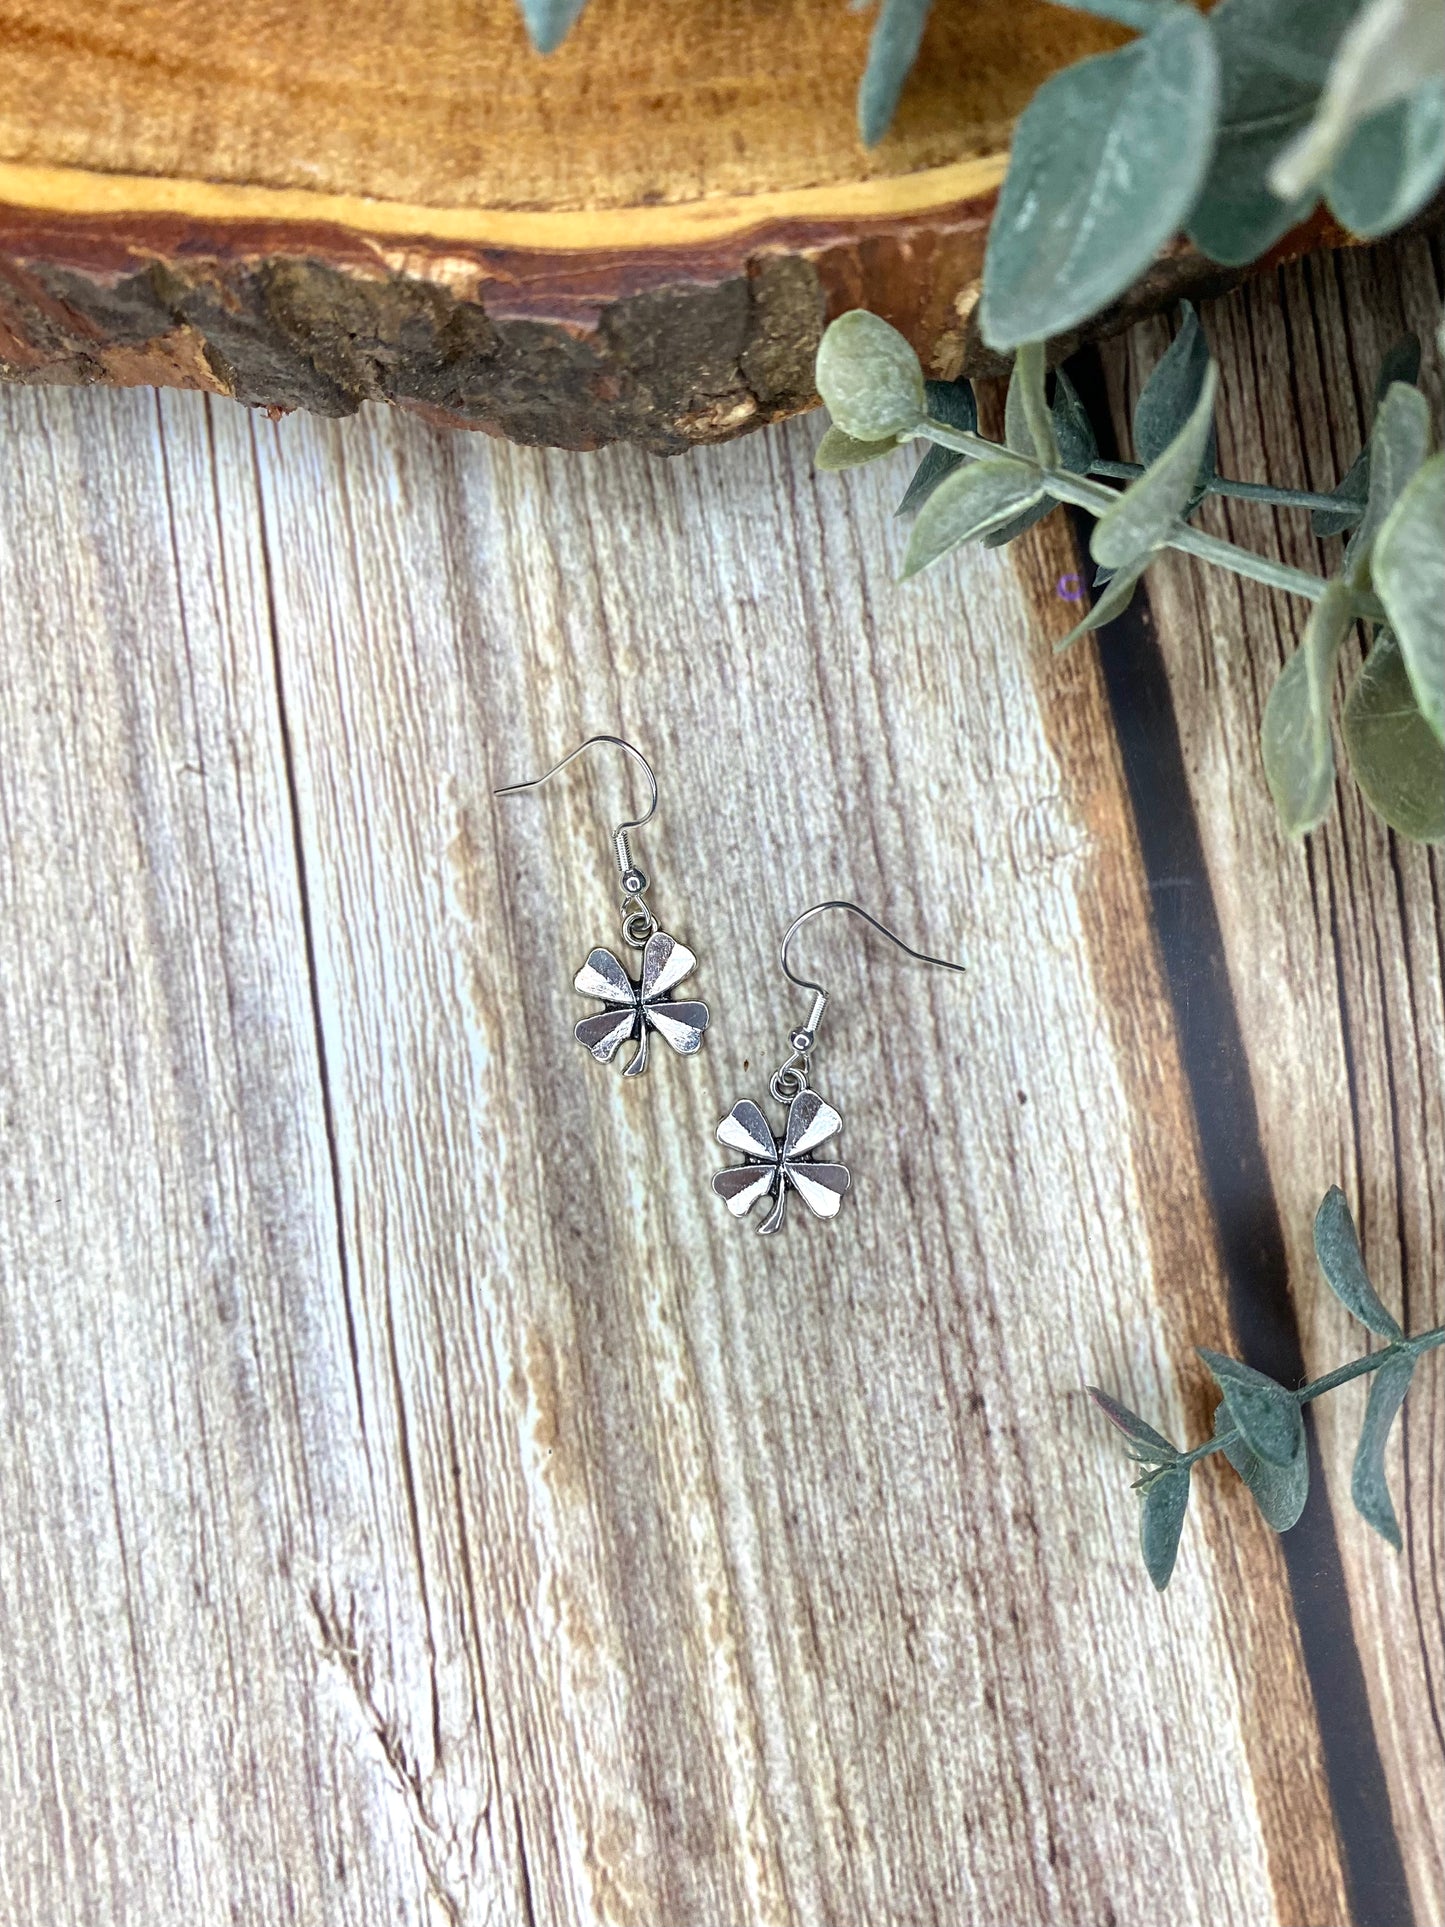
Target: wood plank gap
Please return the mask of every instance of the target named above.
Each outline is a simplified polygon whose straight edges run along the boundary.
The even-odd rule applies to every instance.
[[[1266,1165],[1244,1044],[1230,985],[1223,939],[1192,803],[1166,670],[1144,584],[1127,612],[1099,631],[1099,654],[1149,888],[1151,913],[1171,999],[1241,1355],[1246,1362],[1288,1384],[1307,1377],[1299,1323],[1289,1289],[1285,1246]],[[1311,1414],[1306,1415],[1312,1498],[1296,1528],[1279,1536],[1316,1709],[1355,1927],[1400,1927],[1414,1917],[1351,1619],[1344,1572]],[[1089,349],[1070,362],[1070,374],[1098,431],[1103,456],[1117,457],[1099,354]],[[1081,555],[1088,556],[1088,520],[1072,509]]]

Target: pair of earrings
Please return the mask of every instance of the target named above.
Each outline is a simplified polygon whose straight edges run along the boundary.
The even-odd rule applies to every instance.
[[[745,1161],[715,1173],[711,1186],[735,1217],[744,1218],[760,1200],[771,1199],[771,1208],[758,1230],[766,1235],[782,1230],[789,1191],[795,1192],[818,1218],[833,1219],[852,1180],[846,1166],[814,1155],[842,1130],[842,1116],[809,1085],[809,1066],[829,992],[793,972],[788,948],[804,923],[828,911],[843,911],[858,916],[912,958],[944,970],[961,971],[964,966],[918,952],[856,903],[831,899],[803,911],[789,926],[780,945],[780,967],[790,983],[813,994],[807,1022],[789,1032],[790,1055],[773,1075],[768,1086],[774,1100],[787,1108],[782,1133],[777,1134],[760,1106],[751,1099],[739,1100],[717,1127],[716,1138]],[[643,817],[620,824],[612,834],[622,893],[622,937],[626,946],[641,952],[641,971],[635,981],[610,949],[594,948],[573,980],[576,991],[604,1007],[576,1024],[575,1036],[599,1062],[609,1063],[627,1041],[637,1046],[622,1075],[635,1078],[648,1069],[650,1031],[686,1057],[699,1051],[710,1017],[704,1002],[676,999],[671,994],[696,969],[695,953],[662,930],[645,902],[650,880],[633,860],[629,835],[651,821],[659,805],[657,780],[644,755],[623,738],[604,734],[590,737],[540,777],[496,789],[495,796],[510,796],[540,787],[587,750],[604,743],[623,751],[641,767],[649,783],[650,801]]]

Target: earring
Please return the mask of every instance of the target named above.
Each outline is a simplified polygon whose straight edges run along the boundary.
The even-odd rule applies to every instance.
[[[961,973],[963,965],[919,953],[854,903],[834,899],[805,910],[788,928],[779,951],[782,972],[791,983],[814,994],[807,1024],[789,1033],[791,1055],[772,1077],[769,1088],[774,1099],[788,1108],[782,1137],[775,1133],[760,1106],[747,1098],[737,1103],[717,1128],[716,1137],[726,1147],[743,1153],[744,1163],[715,1173],[711,1185],[733,1215],[742,1219],[761,1198],[773,1197],[773,1209],[757,1229],[763,1234],[777,1233],[783,1227],[788,1190],[795,1190],[817,1218],[835,1218],[852,1179],[843,1164],[818,1160],[811,1154],[842,1129],[842,1116],[809,1087],[808,1066],[829,994],[819,985],[794,975],[788,964],[789,945],[802,924],[825,911],[840,910],[855,914],[913,958],[930,965]]]
[[[649,1032],[655,1030],[678,1054],[691,1055],[699,1049],[710,1017],[706,1004],[696,1001],[673,1001],[668,994],[696,968],[695,954],[662,930],[644,902],[650,879],[633,861],[628,834],[648,824],[658,809],[658,785],[649,763],[634,746],[617,736],[591,736],[541,777],[494,790],[494,796],[508,796],[538,788],[593,745],[607,744],[622,750],[640,765],[650,785],[650,805],[642,818],[620,824],[612,834],[621,881],[624,943],[643,954],[640,980],[634,981],[610,950],[595,947],[573,981],[576,991],[603,1004],[602,1012],[582,1019],[575,1027],[575,1036],[599,1062],[608,1063],[626,1040],[637,1038],[637,1050],[622,1074],[636,1078],[649,1068]]]

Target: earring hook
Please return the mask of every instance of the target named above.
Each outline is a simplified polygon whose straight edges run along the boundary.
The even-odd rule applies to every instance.
[[[642,817],[619,824],[613,832],[613,843],[620,873],[629,896],[638,895],[646,886],[646,878],[633,864],[628,836],[630,832],[641,828],[651,820],[658,808],[658,784],[651,765],[638,749],[626,740],[610,734],[598,734],[588,738],[542,775],[537,778],[493,789],[493,796],[513,795],[540,787],[588,749],[599,744],[606,744],[622,750],[638,764],[646,775],[650,791],[649,806]]]
[[[774,1077],[775,1096],[785,1094],[777,1088],[780,1083],[790,1095],[805,1069],[830,993],[819,984],[797,975],[789,965],[789,949],[793,939],[802,926],[813,918],[830,911],[848,912],[860,918],[910,957],[927,965],[961,973],[966,967],[961,963],[932,956],[915,949],[870,913],[849,900],[829,900],[810,907],[794,919],[783,937],[779,954],[780,966],[785,977],[797,987],[813,993],[813,1002],[806,1024],[793,1030],[789,1037],[793,1055]]]

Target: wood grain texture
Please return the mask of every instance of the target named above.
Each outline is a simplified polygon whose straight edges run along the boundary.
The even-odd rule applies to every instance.
[[[1312,1211],[1329,1182],[1342,1182],[1356,1207],[1372,1278],[1409,1331],[1445,1320],[1445,858],[1387,833],[1346,777],[1337,783],[1337,807],[1323,829],[1301,844],[1281,837],[1258,768],[1258,727],[1271,684],[1302,631],[1302,608],[1247,582],[1171,560],[1150,571],[1150,604],[1169,679],[1213,895],[1219,911],[1261,1135],[1309,1371],[1316,1376],[1362,1350],[1360,1330],[1320,1283],[1311,1242]],[[1441,420],[1442,369],[1429,349],[1440,320],[1439,249],[1423,238],[1390,249],[1305,263],[1202,313],[1221,367],[1220,466],[1226,474],[1332,488],[1367,433],[1379,358],[1407,327],[1428,345],[1423,383]],[[1406,1547],[1398,1560],[1352,1511],[1348,1481],[1365,1398],[1354,1386],[1314,1407],[1366,1682],[1417,1920],[1445,1919],[1445,1606],[1441,1538],[1445,1503],[1445,1377],[1421,1370],[1388,1462]],[[1302,514],[1213,502],[1204,524],[1305,567],[1332,566],[1340,544],[1315,545]],[[1150,323],[1107,358],[1121,433],[1133,395],[1167,339],[1167,328]],[[1338,688],[1359,664],[1351,648]]]
[[[102,12],[80,0],[4,0],[0,8],[0,149],[5,159],[92,174],[262,186],[428,206],[519,211],[645,209],[927,173],[1005,147],[1012,119],[1055,68],[1121,41],[1119,29],[1027,0],[940,0],[888,140],[870,153],[857,140],[855,97],[872,27],[867,14],[809,0],[592,0],[564,44],[546,59],[532,51],[515,1],[352,0],[343,34],[326,0],[291,0],[283,14],[265,0],[239,0],[221,12],[199,0],[116,0]]]
[[[812,475],[813,424],[664,466],[619,449],[586,460],[446,436],[396,414],[264,424],[210,398],[5,393],[0,544],[4,1159],[0,1166],[0,1395],[3,1399],[0,1772],[28,1797],[0,1844],[0,1920],[490,1923],[1039,1922],[1344,1924],[1351,1910],[1282,1558],[1236,1482],[1204,1488],[1166,1599],[1140,1573],[1127,1471],[1079,1392],[1099,1379],[1170,1428],[1199,1432],[1209,1401],[1188,1347],[1232,1338],[1215,1232],[1126,796],[1095,658],[1049,651],[1071,616],[1050,586],[1075,560],[1065,524],[897,591],[892,474]],[[708,1194],[716,1118],[769,1074],[797,1017],[772,962],[787,917],[831,894],[853,894],[930,949],[964,951],[965,980],[913,970],[846,924],[816,924],[799,950],[834,990],[816,1081],[843,1112],[856,1187],[837,1223],[759,1242]],[[615,927],[607,833],[630,790],[605,759],[529,799],[490,798],[596,729],[633,732],[658,762],[663,810],[638,842],[665,925],[694,946],[715,1020],[703,1053],[627,1086],[577,1049],[572,971]],[[1362,1647],[1391,1602],[1356,1593]]]

